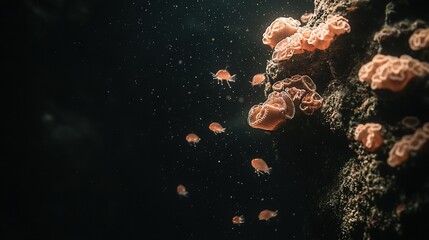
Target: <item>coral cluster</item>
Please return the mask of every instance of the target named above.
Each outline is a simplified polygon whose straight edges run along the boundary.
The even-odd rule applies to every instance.
[[[315,110],[319,109],[321,107],[323,98],[316,92],[316,86],[311,78],[307,75],[295,75],[289,78],[286,78],[273,84],[272,89],[279,92],[284,91],[288,94],[295,103],[299,103],[299,109],[306,114],[309,115],[313,114]]]
[[[429,138],[429,122],[422,125],[422,127],[417,129],[414,134],[408,135],[403,136],[400,140],[395,143],[389,152],[389,156],[387,160],[388,165],[392,167],[398,166],[405,162],[409,157],[409,152],[416,152],[420,150],[427,142]]]
[[[307,115],[311,115],[316,110],[321,107],[323,99],[316,91],[316,86],[311,78],[306,75],[296,75],[277,82],[271,87],[274,91],[268,95],[267,100],[263,103],[253,106],[249,111],[248,118],[248,122],[251,127],[271,131],[275,130],[285,122],[285,121],[293,118],[295,114],[295,103],[299,104],[299,109]]]
[[[294,19],[290,17],[280,17],[276,19],[275,19],[266,30],[263,36],[262,40],[263,44],[269,45],[272,48],[274,48],[278,42],[287,37],[288,37],[297,32],[297,28],[302,24],[299,21]]]
[[[302,27],[296,27],[296,32],[286,37],[275,45],[274,51],[272,55],[272,61],[277,62],[290,59],[295,54],[301,54],[307,51],[314,51],[315,49],[324,50],[330,46],[335,36],[350,32],[351,29],[347,19],[338,15],[328,15],[326,21],[314,28]]]
[[[248,123],[251,127],[271,131],[276,130],[280,126],[287,120],[293,118],[295,114],[295,107],[291,98],[286,92],[273,92],[268,95],[267,100],[263,103],[254,106],[249,110],[248,119]]]
[[[364,124],[359,124],[356,128],[354,134],[354,139],[357,140],[361,141],[364,146],[368,151],[372,152],[379,148],[382,144],[383,142],[383,138],[381,134],[382,127],[380,124],[376,123],[368,123]]]
[[[429,73],[429,63],[419,61],[407,55],[402,55],[398,58],[390,55],[376,54],[371,61],[361,66],[358,75],[361,82],[369,82],[372,89],[388,89],[395,92],[402,90],[407,85],[410,80],[416,76],[423,76]]]
[[[429,28],[420,28],[416,30],[415,30],[409,39],[409,45],[411,49],[416,51],[419,50],[429,47]]]

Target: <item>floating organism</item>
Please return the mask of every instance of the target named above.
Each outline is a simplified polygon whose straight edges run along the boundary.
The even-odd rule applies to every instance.
[[[180,197],[181,196],[187,197],[188,193],[185,186],[181,184],[180,183],[177,187],[177,193]]]
[[[261,174],[267,173],[265,174],[270,174],[271,168],[272,167],[268,167],[268,166],[264,160],[260,158],[254,158],[253,160],[252,158],[251,164],[258,176]]]
[[[243,215],[239,215],[241,216],[234,216],[232,219],[232,223],[235,224],[239,224],[237,225],[244,223],[245,219]]]
[[[212,122],[209,126],[209,129],[215,133],[215,134],[219,133],[223,133],[225,130],[226,129],[222,127],[222,125],[216,122]]]
[[[262,210],[259,214],[258,218],[259,220],[263,220],[268,221],[270,218],[275,217],[278,215],[278,210],[274,211],[266,209],[267,210]]]
[[[221,69],[216,72],[216,74],[210,72],[212,75],[214,80],[215,78],[218,82],[219,85],[219,83],[222,84],[224,80],[226,82],[231,89],[231,86],[229,82],[235,82],[236,78],[236,74],[232,75],[225,69]]]
[[[264,83],[265,83],[266,79],[266,78],[265,74],[264,74],[260,73],[262,74],[257,74],[253,76],[251,83],[252,86],[260,85]]]
[[[186,142],[187,140],[189,144],[193,146],[197,146],[195,145],[201,140],[199,136],[193,133],[191,133],[187,135],[186,138]]]

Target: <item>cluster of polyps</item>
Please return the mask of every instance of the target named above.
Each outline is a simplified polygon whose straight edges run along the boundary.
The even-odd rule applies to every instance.
[[[419,50],[429,47],[429,28],[421,28],[416,30],[415,30],[409,39],[409,45],[411,49],[416,51]]]
[[[364,82],[369,82],[372,89],[388,89],[395,92],[402,90],[407,85],[410,80],[416,76],[423,76],[429,73],[429,63],[422,62],[407,55],[402,55],[399,57],[389,56],[391,55],[376,54],[371,61],[365,64],[360,69],[358,75],[360,81]]]
[[[368,151],[372,152],[379,148],[382,144],[383,142],[383,138],[381,134],[382,127],[380,124],[376,123],[368,123],[364,124],[359,124],[356,128],[354,134],[354,139],[357,140],[361,141],[364,146]]]
[[[306,75],[295,75],[291,77],[277,82],[272,87],[274,91],[269,94],[266,101],[251,108],[248,115],[248,123],[251,127],[266,130],[273,131],[277,129],[287,120],[289,120],[293,118],[295,114],[295,103],[299,104],[299,109],[309,116],[316,110],[321,107],[323,99],[316,91],[316,86],[310,77]]]
[[[422,127],[417,129],[414,134],[408,135],[403,136],[400,140],[396,142],[389,152],[389,156],[387,162],[390,167],[395,167],[401,164],[407,160],[410,152],[414,151],[414,152],[418,151],[426,144],[429,139],[429,122],[422,125]]]
[[[300,54],[306,51],[314,51],[315,49],[324,50],[329,47],[335,36],[350,32],[351,29],[347,19],[338,15],[328,15],[328,16],[325,22],[320,24],[315,28],[303,27],[299,27],[300,23],[299,21],[292,18],[278,18],[268,27],[263,35],[262,43],[268,45],[273,48],[274,46],[274,51],[272,55],[272,61],[277,62],[290,59],[295,54]]]
[[[289,95],[285,92],[273,92],[268,95],[267,100],[263,103],[254,106],[249,110],[248,119],[248,123],[251,127],[271,131],[275,130],[282,125],[285,121],[294,117],[295,112],[295,108],[292,100]]]
[[[286,92],[290,96],[294,103],[298,105],[299,109],[307,115],[313,115],[314,111],[320,108],[322,104],[323,99],[316,91],[316,86],[312,79],[307,75],[295,75],[289,78],[286,78],[273,84],[272,89],[278,92]]]

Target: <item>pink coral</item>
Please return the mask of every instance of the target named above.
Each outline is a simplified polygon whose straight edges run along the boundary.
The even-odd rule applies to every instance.
[[[263,44],[269,45],[272,49],[279,42],[283,39],[289,36],[290,36],[296,32],[301,23],[297,20],[294,19],[290,17],[286,18],[287,17],[280,17],[276,19],[275,19],[266,30],[263,35],[263,36],[262,40]]]
[[[295,54],[300,54],[304,52],[303,48],[301,43],[303,39],[301,34],[299,33],[298,33],[293,34],[293,35],[282,40],[275,46],[274,51],[272,55],[272,60],[276,62],[286,60],[290,58]]]
[[[363,65],[360,69],[358,74],[360,81],[370,83],[372,89],[388,89],[395,92],[402,90],[407,85],[410,80],[416,76],[423,76],[429,73],[429,64],[425,62],[421,62],[407,55],[403,55],[399,57],[388,56],[380,54],[374,56],[372,61]]]
[[[340,35],[345,33],[349,33],[351,30],[351,28],[348,22],[348,19],[344,18],[343,16],[337,15],[328,15],[325,24],[326,22],[326,27],[328,28],[329,32],[333,34],[334,35]]]
[[[305,27],[297,27],[295,32],[291,35],[286,37],[278,42],[275,46],[272,56],[272,61],[277,62],[290,59],[295,54],[300,54],[306,51],[314,51],[315,49],[326,50],[331,44],[335,36],[350,32],[351,29],[347,19],[341,16],[335,15],[328,15],[326,22],[320,24],[316,27],[312,29]]]
[[[319,109],[321,107],[323,99],[316,91],[316,86],[312,79],[307,75],[296,75],[286,78],[273,84],[273,91],[285,91],[290,97],[293,101],[299,103],[299,109],[308,115],[313,114],[315,110]]]
[[[306,27],[301,27],[303,28],[298,28],[297,33],[301,34],[302,40],[301,45],[303,50],[308,51],[313,51],[317,48],[315,46],[308,43],[308,39],[310,38],[312,31],[311,29]]]
[[[415,30],[409,39],[409,45],[411,49],[416,51],[419,50],[429,47],[429,28],[421,28],[416,30]]]
[[[300,18],[301,22],[303,23],[307,23],[310,18],[314,16],[314,14],[312,13],[307,12],[303,14],[302,14]]]
[[[395,143],[389,152],[389,156],[387,160],[388,165],[392,167],[398,166],[408,160],[410,151],[416,152],[420,150],[426,144],[429,139],[429,122],[422,125],[422,127],[417,129],[414,134],[408,135],[403,136],[400,140]]]
[[[270,131],[274,131],[280,126],[287,120],[293,118],[295,113],[295,107],[289,95],[284,92],[272,92],[267,98],[265,102],[254,106],[249,110],[248,119],[248,123],[251,127]]]
[[[296,75],[274,83],[272,87],[274,91],[269,94],[265,102],[254,106],[249,110],[248,117],[248,124],[252,127],[272,131],[276,129],[287,120],[292,119],[295,114],[295,103],[299,104],[299,109],[308,115],[314,114],[314,111],[320,108],[322,104],[323,99],[316,91],[316,86],[311,78],[306,75]]]
[[[380,124],[376,123],[368,123],[364,124],[359,124],[356,128],[354,134],[354,139],[357,140],[361,141],[364,146],[368,151],[372,152],[379,148],[382,144],[383,142],[383,138],[381,134],[382,127]]]
[[[321,23],[321,24],[311,31],[311,35],[308,39],[308,44],[312,45],[316,48],[320,50],[323,50],[328,49],[334,37],[334,33],[330,32],[326,24],[327,23]]]
[[[313,114],[315,110],[319,109],[322,105],[323,98],[316,92],[310,92],[303,97],[301,102],[299,106],[300,110],[304,112],[304,113],[308,115],[312,115]]]
[[[408,159],[409,155],[409,143],[403,137],[402,141],[400,141],[396,142],[389,152],[389,156],[387,162],[388,166],[395,167],[400,165]]]
[[[388,55],[379,54],[377,54],[373,57],[372,61],[362,65],[359,71],[358,76],[361,81],[370,81],[372,77],[375,73],[378,67],[384,64],[395,57],[393,57]]]

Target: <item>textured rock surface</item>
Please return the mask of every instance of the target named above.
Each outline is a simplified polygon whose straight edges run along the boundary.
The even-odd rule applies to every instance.
[[[408,39],[415,29],[428,26],[429,18],[422,1],[315,0],[314,17],[305,25],[311,27],[316,26],[325,19],[328,14],[340,14],[348,19],[351,26],[351,33],[342,35],[335,39],[330,48],[324,51],[307,52],[293,57],[287,61],[276,63],[269,61],[266,70],[270,80],[265,89],[267,95],[270,91],[273,83],[296,74],[309,75],[314,81],[324,100],[323,107],[310,118],[298,114],[293,120],[286,123],[277,134],[275,146],[278,158],[287,165],[285,172],[292,179],[301,183],[303,192],[294,197],[301,198],[308,216],[305,234],[311,239],[414,239],[413,236],[429,236],[429,223],[428,219],[429,207],[429,164],[427,147],[412,155],[406,163],[394,168],[387,165],[388,152],[396,141],[406,134],[411,134],[414,130],[408,129],[401,124],[401,119],[407,116],[416,116],[422,123],[429,122],[429,82],[427,77],[413,79],[404,90],[396,93],[386,90],[371,90],[368,84],[359,81],[358,72],[361,66],[371,60],[376,53],[397,56],[407,54],[420,61],[429,62],[429,49],[417,51],[410,50]],[[359,123],[378,122],[383,126],[382,134],[384,141],[381,147],[373,153],[366,151],[360,142],[353,139],[354,130]]]

